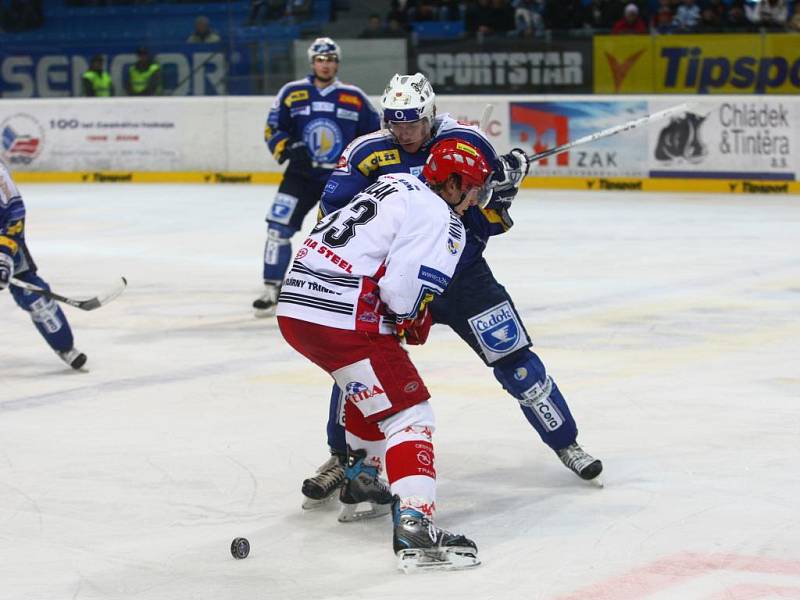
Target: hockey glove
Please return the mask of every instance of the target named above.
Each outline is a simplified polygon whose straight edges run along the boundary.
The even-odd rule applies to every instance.
[[[6,288],[9,284],[14,271],[14,263],[12,257],[0,251],[0,291]]]
[[[396,336],[410,345],[421,345],[426,342],[432,325],[432,317],[427,307],[415,318],[403,320],[396,323]]]
[[[510,204],[513,200],[517,193],[521,182],[528,173],[530,167],[530,163],[526,154],[522,149],[516,148],[509,153],[499,157],[499,165],[492,175],[490,184],[494,192],[492,200],[503,203]]]
[[[311,157],[307,145],[302,141],[298,141],[288,145],[281,157],[281,163],[288,159],[294,168],[311,168]]]

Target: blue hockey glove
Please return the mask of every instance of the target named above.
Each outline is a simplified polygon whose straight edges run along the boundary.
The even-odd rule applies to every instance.
[[[9,284],[14,271],[14,263],[12,257],[0,251],[0,291],[6,288]]]

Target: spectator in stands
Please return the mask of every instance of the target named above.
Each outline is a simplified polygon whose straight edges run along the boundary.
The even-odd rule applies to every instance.
[[[385,37],[390,38],[403,38],[407,36],[407,32],[402,22],[391,14],[387,21],[386,33]]]
[[[723,31],[727,18],[727,8],[721,0],[709,0],[708,4],[701,10],[701,20],[698,31],[707,33],[714,32],[719,32]]]
[[[610,0],[591,0],[589,4],[583,5],[580,15],[581,26],[585,29],[593,31],[600,31],[609,30],[613,27],[614,19],[613,7]]]
[[[129,96],[149,96],[160,95],[162,92],[162,75],[160,65],[153,60],[148,49],[141,46],[137,51],[137,62],[129,66],[128,75],[126,82],[126,91]]]
[[[800,32],[800,1],[796,1],[794,5],[794,13],[789,21],[787,26],[787,30],[791,32]]]
[[[379,14],[371,14],[369,17],[367,27],[357,36],[362,39],[373,39],[386,37],[385,36],[384,28]]]
[[[89,97],[108,97],[114,95],[114,90],[110,74],[104,68],[104,57],[98,54],[92,57],[89,69],[83,73],[82,78],[83,95]]]
[[[516,34],[521,37],[539,37],[543,35],[544,31],[544,21],[542,16],[545,7],[544,0],[518,0],[515,11]]]
[[[745,10],[748,20],[755,25],[769,29],[778,30],[776,29],[784,30],[788,19],[788,8],[785,0],[761,0],[753,4],[749,3],[745,3]]]
[[[466,9],[466,4],[455,0],[438,0],[438,19],[445,21],[458,21],[463,20]]]
[[[612,29],[612,34],[644,34],[648,32],[644,21],[639,14],[639,9],[634,3],[630,3],[625,6],[623,16],[614,25]]]
[[[209,44],[221,42],[221,38],[215,31],[211,29],[209,18],[203,15],[199,15],[195,20],[193,33],[187,38],[186,43],[192,43]]]
[[[659,4],[651,19],[651,30],[660,34],[665,34],[673,32],[673,24],[674,14],[672,8],[672,4],[671,0],[659,0]]]
[[[434,0],[408,0],[406,4],[406,10],[409,20],[414,22],[438,20],[438,9]]]
[[[291,22],[296,22],[307,18],[310,16],[312,7],[312,0],[287,0],[285,13]]]
[[[256,25],[256,24],[279,19],[286,15],[287,11],[287,5],[286,0],[251,0],[250,13],[246,23],[248,25]],[[261,16],[262,11],[265,14]]]
[[[683,0],[682,4],[677,8],[675,16],[673,20],[673,27],[675,32],[686,33],[696,32],[699,26],[701,16],[700,9],[695,2],[695,0]]]
[[[740,30],[747,29],[752,26],[745,14],[745,9],[744,0],[734,0],[728,5],[727,12],[726,29],[731,30]]]

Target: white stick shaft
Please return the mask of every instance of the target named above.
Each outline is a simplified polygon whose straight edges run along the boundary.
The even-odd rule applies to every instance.
[[[679,105],[659,111],[595,133],[587,135],[557,147],[534,154],[528,155],[529,161],[533,162],[553,155],[562,153],[572,148],[620,133],[654,121],[660,120],[677,113],[685,111],[690,107],[690,103],[684,103]]]
[[[493,109],[493,104],[489,103],[484,107],[479,123],[479,127],[483,132],[487,132],[491,116]]]

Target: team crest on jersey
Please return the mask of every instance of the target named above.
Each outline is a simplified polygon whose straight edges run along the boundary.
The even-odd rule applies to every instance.
[[[451,238],[449,236],[447,242],[447,247],[450,254],[453,255],[457,254],[460,248],[460,244]]]
[[[330,163],[338,160],[343,148],[343,136],[340,127],[334,120],[326,118],[318,118],[309,122],[304,131],[304,141],[317,161],[322,162]]]
[[[528,338],[521,325],[515,312],[507,300],[476,316],[469,319],[470,327],[478,340],[487,360],[491,362],[516,350],[528,344]]]

